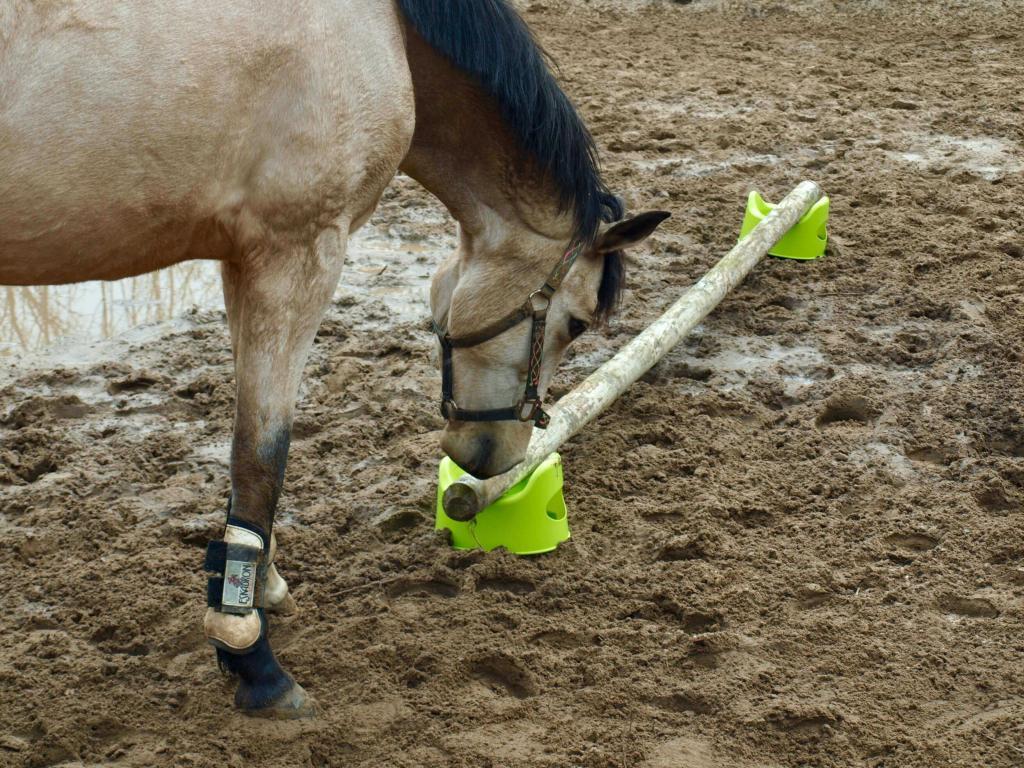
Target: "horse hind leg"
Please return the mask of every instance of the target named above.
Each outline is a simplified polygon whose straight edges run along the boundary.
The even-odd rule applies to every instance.
[[[273,563],[273,519],[284,478],[294,406],[301,374],[316,330],[337,283],[344,258],[346,227],[327,229],[312,246],[296,244],[260,249],[238,262],[224,265],[224,287],[236,367],[237,399],[231,462],[231,501],[224,541],[211,543],[205,568],[212,576],[204,628],[222,666],[239,678],[234,703],[246,713],[278,717],[303,717],[316,712],[311,699],[278,662],[270,646],[268,612],[293,606],[287,587]]]

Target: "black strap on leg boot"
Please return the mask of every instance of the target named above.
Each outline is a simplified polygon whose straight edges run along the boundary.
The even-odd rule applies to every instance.
[[[262,605],[262,595],[267,569],[266,561],[269,554],[268,539],[259,528],[249,523],[229,516],[224,540],[208,542],[203,570],[216,575],[209,577],[207,593],[207,605],[224,613],[245,614]]]
[[[204,631],[208,640],[221,651],[232,654],[249,654],[267,636],[267,624],[262,614],[263,594],[268,569],[269,549],[269,538],[259,527],[230,515],[230,506],[223,540],[209,542],[203,569],[211,574],[207,587],[207,602],[209,607],[204,618]]]

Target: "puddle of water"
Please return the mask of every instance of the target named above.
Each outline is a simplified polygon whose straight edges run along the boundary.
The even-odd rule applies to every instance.
[[[730,101],[686,94],[678,97],[672,101],[652,100],[640,101],[640,108],[655,114],[673,117],[683,116],[690,118],[714,120],[748,115],[764,108],[765,102],[761,100],[746,99]]]
[[[385,307],[391,320],[402,322],[413,322],[426,319],[429,315],[429,285],[434,271],[449,248],[435,242],[405,242],[382,234],[367,226],[350,240],[349,254],[336,296],[373,297]]]
[[[675,358],[695,369],[709,369],[715,378],[715,390],[728,391],[745,388],[752,378],[764,375],[775,375],[782,382],[785,394],[791,397],[803,388],[818,383],[828,362],[820,350],[812,346],[783,346],[760,337],[725,337],[711,334],[723,341],[723,348],[713,355],[700,357],[685,353]]]
[[[907,138],[907,149],[903,151],[890,151],[889,155],[902,162],[928,170],[941,171],[961,168],[990,182],[1007,175],[1024,170],[1024,163],[1019,160],[1020,150],[1010,142],[992,137],[965,138],[942,134],[909,134]]]
[[[739,337],[734,340],[734,346],[709,357],[699,358],[688,356],[686,360],[696,367],[706,367],[725,380],[720,390],[725,391],[744,387],[753,376],[770,372],[778,374],[783,384],[785,393],[792,397],[803,387],[812,385],[821,380],[821,372],[826,364],[826,358],[817,348],[810,346],[785,347],[774,343],[765,344],[764,340],[751,337]]]
[[[194,456],[203,461],[226,467],[230,465],[231,442],[227,439],[216,441],[203,444],[196,447],[193,452]]]
[[[786,396],[794,397],[802,388],[819,383],[828,360],[818,348],[811,346],[783,346],[760,337],[732,336],[699,325],[691,336],[715,339],[723,348],[713,355],[698,356],[688,351],[685,342],[668,353],[665,359],[675,366],[682,364],[696,370],[710,370],[713,381],[710,385],[702,382],[691,384],[696,387],[712,386],[716,391],[725,392],[741,389],[747,386],[752,378],[765,375],[777,376],[782,383]],[[618,350],[602,347],[591,351],[574,355],[565,368],[575,377],[586,376],[609,359]]]
[[[47,350],[59,355],[64,348],[73,356],[83,344],[121,335],[130,330],[179,317],[189,308],[218,309],[223,307],[219,263],[195,260],[141,276],[110,282],[98,281],[56,286],[0,287],[0,357],[18,358],[25,354]],[[430,277],[445,248],[437,243],[407,243],[391,238],[372,227],[366,227],[350,239],[349,257],[336,295],[370,296],[380,301],[394,320],[409,321],[428,316]]]
[[[882,442],[872,441],[850,452],[850,462],[865,467],[882,465],[889,472],[896,477],[905,480],[913,479],[918,473],[911,460],[895,447]]]
[[[110,337],[137,326],[164,321],[179,315],[190,306],[211,307],[221,300],[218,266],[214,263],[197,261],[177,265],[157,272],[113,282],[90,282],[56,286],[3,287],[3,300],[0,306],[0,356],[12,356],[24,352],[41,350],[61,342],[88,341]]]

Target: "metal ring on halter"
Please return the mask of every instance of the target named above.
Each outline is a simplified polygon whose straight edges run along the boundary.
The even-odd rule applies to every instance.
[[[527,299],[532,309],[535,318],[539,316],[545,316],[550,306],[551,299],[551,295],[543,288],[532,292]],[[537,300],[538,298],[544,301],[539,307]]]

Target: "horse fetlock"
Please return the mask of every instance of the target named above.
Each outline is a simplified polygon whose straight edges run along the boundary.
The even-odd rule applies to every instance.
[[[287,583],[280,575],[275,565],[272,562],[267,571],[267,577],[265,586],[263,590],[263,602],[266,610],[279,615],[291,615],[296,612],[297,606],[289,591]]]
[[[274,655],[267,637],[263,636],[245,653],[234,653],[218,648],[218,660],[223,669],[239,678],[235,694],[235,706],[247,714],[257,716],[287,719],[307,717],[317,714],[315,704],[305,691],[281,666]]]
[[[257,608],[245,615],[224,613],[209,607],[203,624],[207,637],[216,648],[218,662],[222,670],[238,678],[234,704],[248,715],[288,719],[313,716],[316,711],[314,702],[282,667],[273,653],[268,636],[268,626],[263,611]]]

